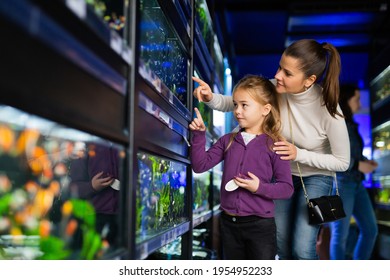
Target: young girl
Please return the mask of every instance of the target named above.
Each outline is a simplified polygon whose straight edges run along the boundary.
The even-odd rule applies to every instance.
[[[249,75],[240,80],[233,91],[234,114],[241,128],[240,132],[223,135],[209,150],[205,151],[206,140],[205,135],[206,128],[199,112],[195,107],[197,116],[189,126],[192,131],[192,139],[191,158],[193,170],[198,173],[205,172],[224,160],[224,167],[221,190],[221,208],[222,212],[221,227],[223,254],[226,259],[275,259],[276,251],[276,227],[274,217],[274,199],[286,199],[292,196],[293,189],[290,166],[288,161],[281,160],[279,156],[272,149],[274,142],[281,140],[280,131],[279,108],[275,88],[271,82],[259,76]]]
[[[279,259],[319,259],[315,248],[320,225],[309,225],[306,201],[302,187],[302,180],[310,198],[331,194],[333,183],[333,173],[347,170],[350,159],[350,148],[347,127],[338,105],[339,89],[339,77],[341,66],[340,57],[337,50],[332,44],[319,42],[309,39],[302,39],[291,44],[283,53],[273,82],[278,93],[282,127],[281,134],[286,140],[275,142],[274,150],[284,160],[291,161],[291,168],[295,190],[293,195],[289,200],[276,200],[275,218],[277,226],[277,233],[278,255]],[[232,97],[219,94],[213,94],[210,88],[204,81],[194,78],[200,85],[194,91],[195,96],[213,109],[224,111],[233,111]]]

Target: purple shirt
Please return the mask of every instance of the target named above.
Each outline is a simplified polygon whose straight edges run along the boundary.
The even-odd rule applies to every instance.
[[[98,192],[93,189],[91,181],[96,174],[103,171],[103,177],[109,176],[113,178],[119,179],[119,160],[118,151],[114,148],[96,144],[89,144],[89,151],[85,157],[77,158],[71,162],[70,170],[71,184],[72,192],[81,199],[88,199],[94,206],[96,213],[111,214],[116,214],[118,211],[118,205],[119,191],[115,190],[109,186]]]
[[[258,135],[246,145],[240,132],[238,133],[227,151],[225,152],[232,134],[223,135],[207,152],[205,148],[206,141],[205,132],[197,131],[192,131],[191,160],[194,172],[199,173],[205,172],[224,160],[224,164],[221,189],[221,209],[226,212],[236,215],[241,216],[255,215],[263,217],[274,217],[274,199],[287,199],[291,197],[294,191],[290,166],[290,162],[286,160],[281,160],[279,156],[270,149],[273,143],[272,139],[265,134]],[[260,180],[259,189],[254,193],[240,187],[234,191],[229,192],[225,190],[225,185],[232,179],[240,174],[247,174],[248,171],[256,175]]]

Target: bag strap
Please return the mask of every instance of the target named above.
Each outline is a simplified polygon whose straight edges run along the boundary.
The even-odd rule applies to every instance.
[[[295,145],[293,134],[291,118],[291,111],[287,96],[286,95],[286,99],[288,111],[288,118],[289,122],[290,134],[291,140],[293,145]],[[298,162],[296,162],[297,167],[301,181],[302,186],[307,204],[309,204],[309,199],[307,191],[303,180],[300,167]],[[339,195],[337,179],[336,174],[337,173],[333,172],[334,182],[335,180],[336,191],[336,195]]]

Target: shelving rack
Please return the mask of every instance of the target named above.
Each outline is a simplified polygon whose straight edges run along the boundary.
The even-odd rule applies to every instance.
[[[196,74],[223,94],[223,81],[222,56],[215,35],[206,41],[199,26],[214,35],[212,22],[206,1],[199,1],[206,16],[200,24],[194,0],[165,1],[161,0],[136,0],[122,1],[100,0],[3,0],[0,4],[0,34],[3,39],[0,55],[2,61],[0,87],[0,128],[3,132],[0,144],[0,177],[9,185],[0,185],[0,202],[7,201],[3,186],[13,197],[21,188],[25,194],[30,182],[22,178],[33,177],[37,193],[32,194],[23,209],[40,206],[34,198],[39,191],[50,195],[47,211],[38,215],[24,213],[26,219],[33,218],[37,225],[31,230],[26,229],[26,225],[14,216],[9,203],[0,210],[0,221],[16,221],[14,225],[0,229],[0,247],[6,251],[0,258],[27,257],[22,251],[33,246],[36,254],[30,258],[77,259],[137,259],[174,257],[179,259],[210,258],[218,248],[213,240],[216,219],[218,215],[213,183],[216,172],[212,170],[196,178],[191,169],[189,154],[189,128],[194,106],[200,106],[192,96],[194,85],[191,77]],[[95,233],[89,216],[76,207],[80,202],[87,209],[90,202],[72,189],[71,165],[81,143],[89,157],[98,143],[113,148],[119,157],[119,211],[115,218],[118,228],[116,245],[107,244],[105,234],[95,236],[96,248],[92,249],[84,230],[89,225],[89,232]],[[39,170],[34,173],[29,157],[22,153],[15,153],[21,142],[31,129],[38,129],[35,145],[42,150],[41,157],[50,158],[47,173],[58,175],[42,180],[45,171]],[[63,246],[54,254],[42,250],[42,244],[48,240],[56,240]],[[59,147],[66,144],[71,146],[69,155],[54,159],[51,146]],[[217,136],[213,130],[211,113],[202,107],[209,126],[208,139],[211,144]],[[28,164],[26,168],[15,165],[14,169],[7,169],[1,162],[10,159]],[[47,192],[55,177],[59,184],[59,192]],[[42,222],[47,223],[49,229],[44,237],[40,231]],[[56,168],[60,162],[68,171],[59,174]],[[45,126],[52,126],[62,133],[46,132]],[[26,121],[26,117],[40,124],[37,128]],[[70,202],[73,206],[71,215],[64,210]],[[196,239],[201,235],[206,237],[201,247]],[[68,231],[72,222],[77,225],[74,231]],[[203,249],[210,254],[203,255],[195,251]],[[16,124],[11,117],[25,122]],[[13,176],[21,182],[17,186]]]
[[[389,63],[390,59],[389,53],[390,45],[386,45],[384,49],[372,58],[371,74],[372,78],[370,85],[371,107],[372,147],[373,155],[373,159],[378,162],[378,167],[374,172],[372,177],[374,187],[371,191],[373,195],[379,231],[375,253],[379,259],[389,259],[390,241],[390,202],[389,198],[390,190],[390,170],[389,166],[390,152],[390,145],[389,141],[390,133],[390,113],[389,109],[390,103],[390,67]]]

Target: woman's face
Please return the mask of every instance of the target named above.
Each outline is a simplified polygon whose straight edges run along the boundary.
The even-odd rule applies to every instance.
[[[300,68],[299,60],[290,56],[286,56],[283,54],[281,58],[279,67],[275,75],[276,83],[276,89],[278,93],[290,93],[294,94],[303,92],[313,84],[315,80],[315,75],[313,81],[313,76],[310,78],[306,78],[303,72]]]
[[[355,90],[355,94],[348,100],[348,104],[350,107],[353,114],[354,114],[359,111],[361,107],[360,96],[360,92],[359,90]]]

